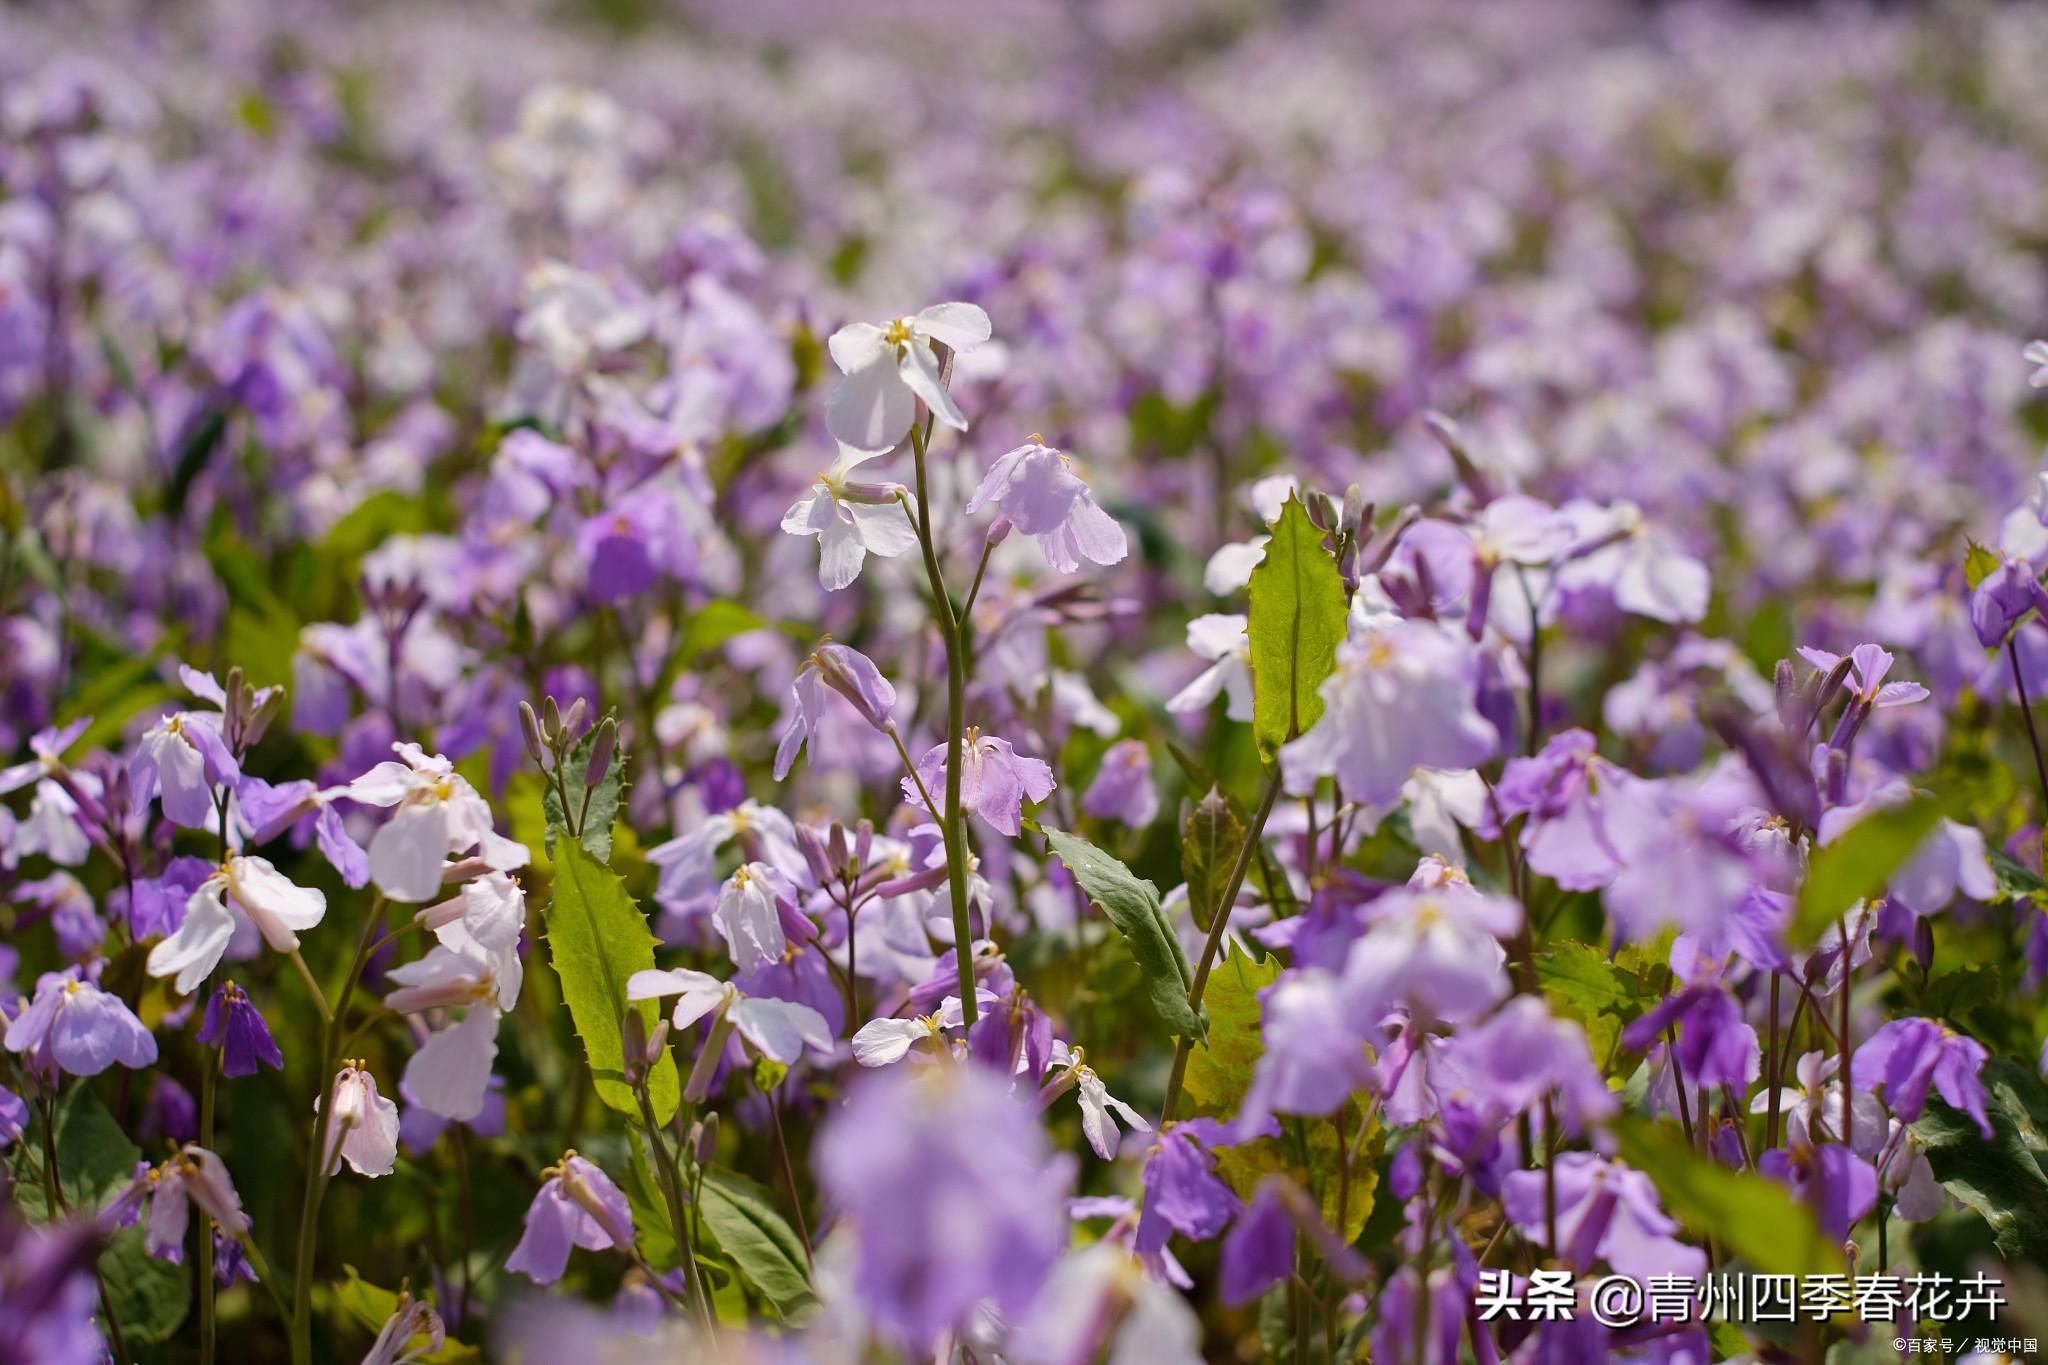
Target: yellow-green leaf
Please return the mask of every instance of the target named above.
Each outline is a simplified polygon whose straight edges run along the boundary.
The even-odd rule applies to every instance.
[[[1263,758],[1270,759],[1279,746],[1313,725],[1323,712],[1320,687],[1335,669],[1336,650],[1346,631],[1346,597],[1337,565],[1323,544],[1324,533],[1313,524],[1299,499],[1290,495],[1249,584],[1248,630],[1254,694],[1254,732]]]

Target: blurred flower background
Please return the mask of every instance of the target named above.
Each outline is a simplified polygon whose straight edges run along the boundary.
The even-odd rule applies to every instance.
[[[0,1358],[23,1361],[732,1359],[1045,1361],[1888,1358],[1892,1336],[2044,1336],[2048,778],[2032,706],[2048,683],[2048,403],[2048,24],[2042,6],[1297,0],[481,4],[86,3],[0,9],[0,1090]],[[1835,1320],[1483,1320],[1480,1297],[1536,1274],[1847,1276]],[[2005,1306],[1866,1302],[1856,1283],[1997,1285]]]

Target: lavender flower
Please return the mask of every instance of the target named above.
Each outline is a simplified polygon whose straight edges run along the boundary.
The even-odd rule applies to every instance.
[[[199,1042],[219,1047],[222,1053],[222,1074],[231,1079],[256,1074],[259,1064],[282,1070],[283,1056],[261,1012],[235,982],[227,981],[218,987],[206,1006],[203,1022],[197,1036]]]
[[[962,808],[977,815],[995,831],[1013,838],[1020,834],[1023,803],[1044,801],[1056,787],[1050,766],[1041,760],[1018,755],[1009,742],[971,727],[963,737],[960,794]],[[917,763],[917,780],[907,777],[901,782],[907,800],[921,806],[924,798],[918,783],[938,801],[946,785],[947,746],[943,744],[932,747]]]
[[[154,1036],[122,1001],[84,978],[79,967],[39,976],[35,997],[8,1025],[3,1039],[7,1050],[24,1057],[24,1065],[49,1078],[59,1071],[78,1076],[94,1076],[116,1063],[134,1070],[155,1064],[159,1054]]]
[[[571,1245],[591,1250],[632,1249],[635,1235],[631,1212],[624,1194],[600,1168],[572,1151],[567,1152],[559,1165],[543,1170],[544,1182],[526,1213],[522,1237],[505,1264],[507,1270],[527,1275],[538,1284],[551,1284],[564,1274]]]
[[[1084,559],[1106,567],[1121,562],[1129,551],[1123,528],[1096,504],[1092,489],[1074,471],[1071,459],[1062,451],[1046,446],[1035,435],[1032,441],[1009,452],[992,465],[964,509],[972,515],[994,500],[1017,529],[1035,539],[1052,567],[1061,573],[1075,573]]]

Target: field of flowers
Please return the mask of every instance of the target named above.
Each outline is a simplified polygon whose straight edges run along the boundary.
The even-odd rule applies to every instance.
[[[746,1361],[1539,1363],[2028,1359],[2048,1332],[2048,759],[2048,469],[2048,7],[1168,0],[428,4],[97,0],[0,8],[0,1363]]]

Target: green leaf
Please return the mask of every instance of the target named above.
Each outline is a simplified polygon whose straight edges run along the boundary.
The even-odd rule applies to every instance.
[[[1761,1175],[1735,1171],[1699,1154],[1678,1135],[1639,1118],[1627,1118],[1613,1125],[1621,1160],[1648,1175],[1662,1194],[1667,1210],[1696,1235],[1713,1237],[1721,1247],[1744,1260],[1755,1271],[1772,1274],[1841,1274],[1844,1268],[1840,1251],[1823,1232],[1810,1208],[1800,1203],[1786,1186]]]
[[[627,1002],[626,983],[634,972],[653,969],[655,940],[640,909],[617,876],[577,845],[564,840],[556,853],[554,895],[544,916],[550,956],[602,1101],[615,1110],[638,1117],[640,1108],[624,1077],[621,1021],[628,1008],[639,1012],[650,1034],[660,1017],[658,1001]],[[680,1103],[680,1086],[672,1054],[665,1050],[649,1074],[648,1087],[658,1123],[668,1123]]]
[[[638,1127],[629,1127],[627,1131],[632,1157],[623,1186],[633,1216],[637,1243],[643,1256],[657,1271],[666,1271],[680,1264],[677,1241],[658,1173],[654,1171],[644,1135]]]
[[[1988,1062],[1982,1074],[1986,1095],[1986,1112],[1995,1132],[1992,1141],[1984,1141],[1974,1119],[1933,1098],[1911,1128],[1922,1144],[1936,1178],[1952,1195],[1987,1220],[2000,1253],[2009,1260],[2037,1264],[2048,1257],[2048,1177],[2043,1174],[2042,1160],[2048,1160],[2042,1129],[2048,1118],[2048,1095],[2030,1070],[2002,1057]]]
[[[1231,951],[1214,967],[1206,985],[1203,1005],[1208,1018],[1208,1035],[1203,1046],[1190,1052],[1184,1080],[1185,1092],[1201,1111],[1234,1113],[1244,1098],[1263,1048],[1259,992],[1276,980],[1282,965],[1272,955],[1256,962],[1243,952]]]
[[[1973,591],[1987,578],[1998,569],[2000,562],[1996,554],[1974,540],[1970,538],[1964,564],[1967,588]]]
[[[166,497],[168,515],[175,521],[181,514],[191,488],[212,458],[219,446],[226,431],[230,410],[225,404],[212,409],[194,428],[180,448],[174,464],[172,479]]]
[[[1148,997],[1158,1018],[1173,1034],[1198,1039],[1204,1036],[1204,1023],[1187,1002],[1193,976],[1178,939],[1167,922],[1156,886],[1138,878],[1123,864],[1081,837],[1047,827],[1043,832],[1052,853],[1064,862],[1088,898],[1102,909],[1121,934],[1146,981]]]
[[[569,828],[569,813],[580,814],[582,833],[580,843],[599,861],[609,863],[612,854],[614,825],[621,798],[626,757],[615,736],[613,754],[601,781],[589,791],[588,805],[584,806],[585,778],[599,727],[594,726],[572,748],[562,763],[562,776],[570,807],[566,813],[552,781],[545,783],[541,802],[546,819],[545,847],[550,858],[554,857],[556,830]]]
[[[2048,886],[2039,875],[2000,848],[1987,846],[1987,853],[1996,880],[1998,899],[2009,901],[2040,896],[2048,892]]]
[[[813,1302],[802,1243],[774,1207],[769,1191],[743,1176],[723,1169],[705,1167],[698,1212],[719,1247],[736,1265],[742,1275],[786,1320]]]
[[[1226,893],[1229,877],[1245,841],[1245,829],[1220,791],[1212,786],[1206,796],[1183,817],[1181,866],[1188,893],[1189,907],[1196,924],[1206,931],[1220,901]]]
[[[1584,943],[1560,942],[1534,957],[1539,986],[1560,1013],[1577,1021],[1586,1031],[1595,1062],[1605,1058],[1613,1047],[1623,1025],[1641,1013],[1648,989],[1641,977],[1608,960],[1600,950]]]
[[[148,1252],[145,1228],[129,1228],[114,1237],[100,1257],[99,1271],[128,1344],[159,1344],[173,1337],[186,1319],[192,1295],[192,1275],[190,1269],[158,1258]]]
[[[1795,949],[1813,945],[1825,929],[1857,903],[1879,894],[1890,879],[1913,855],[1942,819],[1942,806],[1932,798],[1920,797],[1901,805],[1879,810],[1856,822],[1832,842],[1814,850],[1799,894],[1790,939]]]
[[[1270,761],[1276,748],[1312,726],[1323,711],[1320,687],[1335,669],[1336,650],[1345,635],[1347,608],[1343,584],[1336,563],[1323,545],[1323,532],[1314,526],[1298,498],[1290,495],[1250,581],[1248,628],[1254,695],[1254,731],[1262,757]]]

